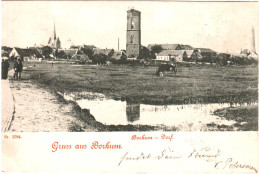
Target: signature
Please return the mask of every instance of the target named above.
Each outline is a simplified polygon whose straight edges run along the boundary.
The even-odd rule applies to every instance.
[[[240,162],[236,161],[232,158],[228,158],[228,159],[216,162],[214,167],[218,169],[220,168],[224,169],[228,168],[232,170],[237,169],[248,169],[255,172],[256,173],[258,173],[258,170],[254,167],[250,165],[246,164],[238,163]]]
[[[129,151],[123,154],[118,163],[118,166],[123,165],[121,164],[126,163],[129,161],[137,161],[135,162],[146,160],[152,160],[156,161],[161,160],[192,160],[201,160],[206,162],[204,163],[210,163],[212,167],[213,168],[217,170],[222,169],[229,169],[233,171],[233,170],[238,169],[244,169],[252,171],[256,173],[259,171],[253,166],[248,164],[243,164],[238,161],[237,161],[230,157],[225,159],[226,158],[221,158],[221,152],[219,149],[215,150],[211,149],[210,147],[206,147],[198,149],[194,149],[191,151],[185,154],[180,154],[169,147],[164,149],[158,153],[149,153],[141,152],[135,155],[130,152]]]

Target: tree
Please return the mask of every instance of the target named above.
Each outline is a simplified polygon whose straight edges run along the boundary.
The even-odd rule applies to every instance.
[[[216,58],[218,58],[213,60],[219,65],[225,66],[229,63],[227,61],[229,60],[230,56],[229,54],[221,53],[217,55]]]
[[[186,52],[186,50],[183,54],[183,61],[188,61],[188,56]]]
[[[94,55],[93,56],[94,52],[94,51],[88,48],[81,48],[81,51],[91,59],[93,59]]]
[[[120,61],[121,63],[125,63],[127,60],[127,56],[124,54],[122,54],[121,58],[120,56]]]
[[[163,49],[161,45],[155,45],[151,47],[151,52],[154,53],[158,53],[162,51]]]
[[[163,49],[161,45],[155,45],[151,47],[151,56],[152,58],[156,58],[156,55],[154,54],[160,53]]]
[[[194,51],[191,56],[191,60],[195,61],[197,64],[198,61],[202,60],[202,56],[198,50],[194,50]]]
[[[152,57],[151,51],[144,46],[141,47],[140,56],[139,54],[138,59],[144,59],[145,60],[153,58]]]
[[[57,49],[53,51],[53,54],[55,58],[58,58],[58,49]]]
[[[100,53],[102,54],[95,54],[93,58],[93,63],[104,64],[105,64],[108,59],[108,57],[104,54]]]
[[[48,46],[44,46],[43,48],[42,46],[42,55],[47,58],[51,57],[50,56],[51,53],[52,55],[53,49],[52,48]]]
[[[64,51],[59,51],[58,53],[57,51],[56,57],[59,58],[66,59],[67,57]]]

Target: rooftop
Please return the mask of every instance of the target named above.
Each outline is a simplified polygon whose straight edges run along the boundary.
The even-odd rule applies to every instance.
[[[132,8],[133,9],[131,9],[126,12],[136,12],[141,13],[141,12]]]
[[[159,56],[167,56],[172,55],[173,56],[184,55],[182,54],[186,51],[184,50],[165,50],[161,51],[158,55]]]

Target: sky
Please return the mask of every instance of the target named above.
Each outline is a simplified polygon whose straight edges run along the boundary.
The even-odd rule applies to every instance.
[[[2,45],[13,47],[15,46],[24,48],[35,45],[47,44],[48,40],[53,33],[54,21],[56,26],[56,35],[60,38],[62,48],[68,48],[71,44],[78,45],[86,44],[89,45],[94,45],[99,48],[110,48],[117,49],[118,45],[118,37],[120,41],[120,49],[126,49],[126,23],[127,15],[126,11],[132,8],[141,11],[141,45],[146,46],[149,44],[177,44],[188,44],[194,47],[201,47],[210,48],[216,51],[223,52],[238,53],[242,49],[252,49],[252,27],[254,27],[255,33],[257,52],[258,52],[259,25],[258,20],[258,6],[257,2],[195,2],[143,1],[117,1],[109,2],[101,1],[97,2],[91,1],[39,1],[35,2],[31,1],[24,2],[14,1],[2,1],[1,5],[2,25],[1,38]]]

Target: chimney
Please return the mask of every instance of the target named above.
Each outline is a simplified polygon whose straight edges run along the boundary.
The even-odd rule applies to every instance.
[[[119,36],[118,38],[118,51],[119,49]]]
[[[256,52],[255,43],[255,38],[254,27],[252,27],[252,51],[255,52]]]

